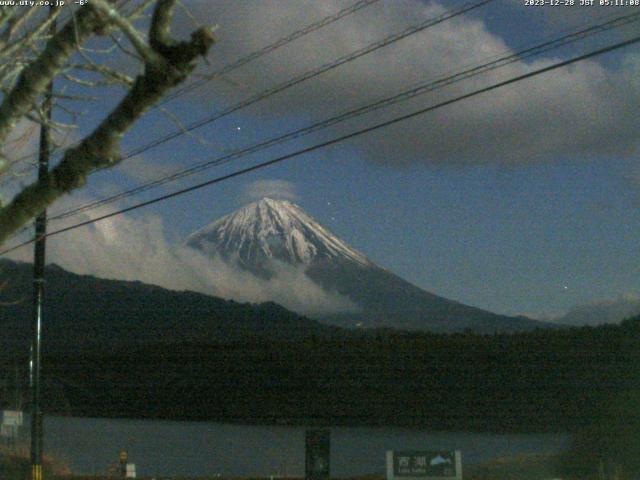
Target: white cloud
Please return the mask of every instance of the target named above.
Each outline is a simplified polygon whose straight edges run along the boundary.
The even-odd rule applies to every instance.
[[[327,291],[310,279],[304,272],[304,268],[298,268],[283,264],[275,265],[273,271],[273,276],[268,280],[257,277],[248,272],[235,267],[219,258],[206,258],[192,249],[184,248],[179,251],[180,258],[205,278],[203,283],[213,285],[215,295],[225,298],[239,301],[256,302],[274,301],[294,311],[308,315],[339,313],[358,311],[358,307],[348,298],[337,293]],[[202,265],[207,265],[203,270]]]
[[[608,299],[592,302],[588,304],[576,306],[571,309],[563,316],[553,319],[554,322],[571,325],[596,325],[610,323],[618,323],[623,320],[635,316],[640,315],[640,296],[633,294],[625,294],[612,299]]]
[[[122,162],[113,169],[118,171],[126,175],[132,179],[141,182],[150,182],[169,175],[180,169],[174,165],[162,163],[156,159],[150,159],[142,155],[138,155]]]
[[[273,179],[267,180],[256,180],[246,185],[243,190],[240,200],[243,203],[249,203],[266,197],[296,201],[300,198],[299,197],[296,191],[296,186],[291,182],[283,180]]]
[[[47,260],[75,273],[93,275],[104,278],[144,282],[175,290],[190,290],[244,302],[258,302],[273,301],[299,313],[310,315],[318,313],[334,313],[358,310],[348,298],[334,292],[327,291],[312,281],[301,269],[285,265],[278,265],[274,277],[269,280],[259,278],[217,258],[211,259],[187,247],[171,245],[166,239],[164,225],[158,216],[150,216],[138,219],[123,214],[47,239]],[[14,260],[32,261],[32,248],[26,247],[7,255]],[[98,210],[91,213],[94,218],[104,212]]]
[[[604,67],[597,59],[586,61],[488,93],[361,137],[355,142],[367,158],[385,164],[420,163],[516,163],[616,155],[629,156],[638,151],[640,126],[635,120],[640,104],[640,78],[637,74],[637,56],[626,54],[618,68]],[[410,85],[456,72],[512,51],[504,40],[489,31],[482,20],[471,14],[455,18],[368,55],[276,96],[249,110],[251,115],[277,117],[293,115],[321,118],[401,90]],[[235,101],[300,74],[423,20],[441,14],[445,8],[435,2],[427,5],[417,0],[400,0],[370,7],[293,43],[231,74],[239,87],[212,81],[208,93],[213,100]],[[284,9],[281,2],[264,0],[260,2],[219,1],[213,10],[206,1],[194,1],[189,5],[203,22],[220,24],[219,41],[212,50],[212,61],[221,64],[262,47],[294,30],[345,6],[344,1],[326,2],[306,1],[288,2]],[[550,64],[560,58],[547,57],[530,63],[518,62],[473,80],[465,81],[334,130],[335,134],[390,118]],[[500,5],[488,5],[485,9],[496,8]],[[198,102],[204,91],[198,90]]]
[[[0,204],[8,203],[14,196],[27,186],[33,183],[37,178],[40,136],[40,125],[28,119],[21,119],[10,132],[0,151],[0,158],[6,159],[9,167],[0,174]],[[77,130],[72,127],[56,126],[50,130],[52,136],[54,153],[63,151],[79,140]]]

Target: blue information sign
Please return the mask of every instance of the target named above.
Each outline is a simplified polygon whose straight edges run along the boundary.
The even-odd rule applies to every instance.
[[[415,479],[419,480],[442,479],[462,479],[460,451],[393,451],[387,453],[387,476],[388,480],[404,480]]]

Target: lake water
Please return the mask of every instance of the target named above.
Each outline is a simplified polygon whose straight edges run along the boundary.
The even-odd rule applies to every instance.
[[[56,417],[47,416],[44,422],[45,437],[44,442],[45,454],[54,456],[64,461],[76,474],[104,474],[109,464],[117,463],[119,450],[125,448],[129,455],[129,461],[136,464],[137,476],[190,476],[219,475],[228,477],[243,476],[304,476],[304,427],[252,426],[207,422],[182,422]],[[337,477],[375,473],[384,474],[385,450],[441,450],[458,449],[462,451],[463,465],[521,453],[553,453],[562,451],[569,445],[570,439],[567,435],[541,434],[508,435],[467,433],[436,433],[418,429],[331,427],[331,474]]]

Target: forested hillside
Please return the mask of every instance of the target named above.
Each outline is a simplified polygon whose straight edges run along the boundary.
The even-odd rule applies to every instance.
[[[74,415],[307,424],[353,424],[421,426],[430,428],[520,432],[541,431],[576,431],[607,415],[609,405],[639,388],[640,346],[640,318],[615,326],[589,327],[505,335],[448,334],[444,335],[378,331],[366,337],[331,338],[312,337],[296,342],[250,340],[196,344],[183,342],[89,353],[46,355],[43,377],[63,387],[65,401],[49,406],[48,412]],[[57,411],[63,403],[68,411]]]

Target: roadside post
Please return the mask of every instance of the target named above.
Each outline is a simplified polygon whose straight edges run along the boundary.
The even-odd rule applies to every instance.
[[[127,452],[123,449],[124,450],[121,450],[119,454],[120,468],[121,477],[126,479],[127,475],[127,464],[128,456]]]
[[[458,449],[454,451],[386,451],[386,480],[462,480],[462,470],[461,453]]]
[[[305,433],[305,480],[328,480],[330,476],[330,430],[307,430]]]

